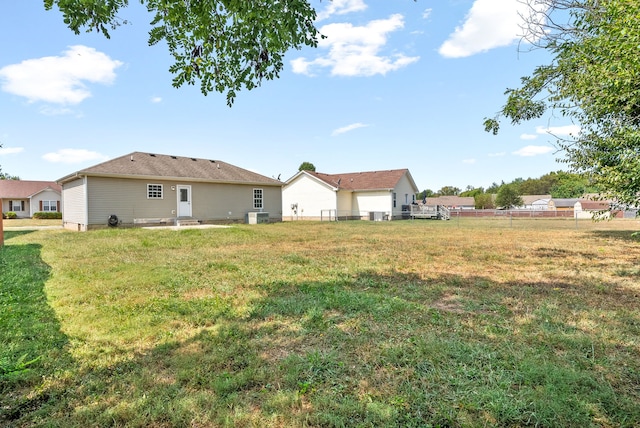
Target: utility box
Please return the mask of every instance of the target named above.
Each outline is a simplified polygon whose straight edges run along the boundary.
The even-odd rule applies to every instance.
[[[265,212],[249,212],[247,213],[246,222],[248,224],[256,224],[269,223],[269,213]]]
[[[371,211],[373,212],[369,212],[369,217],[370,221],[381,221],[385,220],[386,214],[385,216],[385,212]]]

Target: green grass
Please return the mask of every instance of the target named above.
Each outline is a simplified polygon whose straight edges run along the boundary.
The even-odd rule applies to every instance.
[[[640,425],[640,317],[638,313],[640,240],[631,235],[638,222],[580,223],[562,220],[505,222],[464,219],[449,221],[314,223],[287,223],[214,229],[168,230],[114,229],[77,233],[61,230],[5,232],[5,248],[0,251],[0,425],[63,427],[110,426],[145,427],[220,426],[288,427],[293,426],[443,426],[631,427]]]

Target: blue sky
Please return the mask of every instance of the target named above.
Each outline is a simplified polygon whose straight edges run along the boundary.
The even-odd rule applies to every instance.
[[[240,92],[232,109],[227,106],[224,94],[202,95],[196,86],[171,87],[171,58],[163,45],[147,46],[150,15],[135,1],[119,15],[131,23],[113,31],[109,40],[96,32],[76,35],[66,28],[58,10],[45,11],[41,1],[4,2],[0,18],[0,160],[2,171],[29,180],[54,180],[105,160],[138,151],[221,160],[272,177],[291,178],[304,160],[313,163],[319,172],[335,173],[408,168],[420,190],[454,186],[464,189],[467,185],[487,187],[494,182],[539,176],[565,167],[560,163],[549,130],[560,136],[576,129],[561,118],[548,117],[516,127],[504,124],[498,137],[485,132],[481,123],[503,106],[505,88],[514,87],[538,65],[548,62],[547,53],[522,43],[518,0],[399,0],[379,1],[355,0],[312,1],[318,12],[317,26],[327,37],[318,48],[289,51],[279,80],[265,82],[258,89]]]

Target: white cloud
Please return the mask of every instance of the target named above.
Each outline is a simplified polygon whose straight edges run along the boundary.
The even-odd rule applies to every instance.
[[[462,25],[458,27],[440,47],[439,52],[443,57],[457,58],[466,57],[495,48],[511,45],[521,39],[524,31],[522,27],[524,23],[524,17],[531,15],[532,11],[528,3],[520,0],[475,0]],[[543,19],[543,14],[536,14],[537,19]],[[544,6],[540,4],[536,6],[541,10]]]
[[[92,95],[85,83],[112,84],[116,76],[114,70],[122,65],[121,61],[114,60],[105,54],[87,46],[76,45],[63,52],[63,56],[52,56],[26,60],[18,64],[13,64],[0,68],[1,89],[6,92],[27,98],[29,102],[42,101],[49,103],[68,105],[78,104]]]
[[[319,21],[326,19],[333,15],[342,15],[347,14],[353,12],[357,12],[366,10],[367,6],[363,0],[332,0],[326,3],[327,7],[322,11],[318,13],[316,20]]]
[[[6,147],[4,148],[0,147],[0,155],[15,154],[20,153],[24,151],[24,148],[22,147]]]
[[[314,69],[323,68],[330,68],[332,76],[372,76],[378,74],[384,75],[388,72],[399,69],[417,61],[420,57],[409,57],[401,53],[384,56],[379,53],[387,42],[388,34],[404,27],[403,15],[395,14],[386,19],[370,21],[366,26],[354,26],[349,23],[340,23],[324,25],[319,31],[328,37],[320,40],[318,45],[319,49],[328,49],[327,54],[310,61],[303,57],[292,60],[291,63],[294,73],[313,75]]]
[[[334,130],[331,134],[331,136],[335,136],[354,130],[360,128],[366,127],[370,126],[362,123],[354,123],[349,125],[348,125]]]
[[[536,128],[536,132],[539,134],[549,134],[557,136],[568,136],[570,135],[575,136],[580,133],[581,127],[577,125],[565,125],[567,126],[547,127],[540,127],[542,126]]]
[[[492,157],[501,157],[506,155],[506,152],[498,152],[496,153],[491,153],[487,156]]]
[[[525,140],[534,140],[538,138],[538,136],[534,134],[522,134],[520,137],[520,139]]]
[[[106,156],[97,152],[84,149],[60,149],[60,150],[43,155],[42,158],[53,163],[64,163],[69,164],[80,163],[88,161],[96,161],[101,162],[110,159]]]
[[[157,96],[155,97],[153,97],[149,100],[153,103],[160,103],[162,102],[162,98]]]
[[[552,152],[554,148],[547,146],[539,146],[529,145],[511,153],[514,155],[525,157],[531,157],[539,155],[543,155]]]
[[[428,19],[430,16],[432,12],[432,9],[430,8],[426,9],[425,9],[422,15],[423,20],[424,19]]]
[[[476,159],[470,158],[471,159],[466,159],[462,160],[462,163],[469,164],[474,164],[476,163]]]

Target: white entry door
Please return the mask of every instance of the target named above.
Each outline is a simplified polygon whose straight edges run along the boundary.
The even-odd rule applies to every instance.
[[[178,217],[192,217],[191,194],[191,185],[177,185],[178,209]]]

